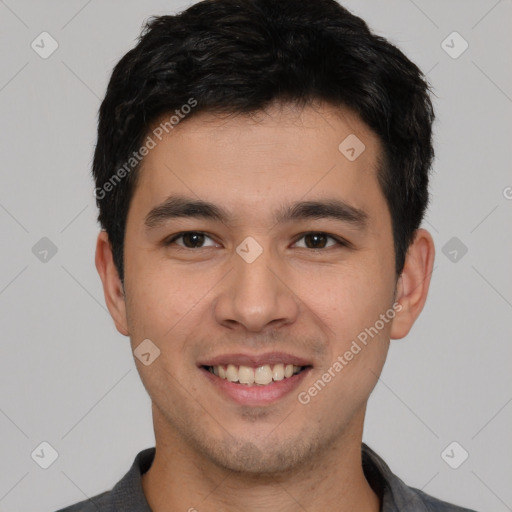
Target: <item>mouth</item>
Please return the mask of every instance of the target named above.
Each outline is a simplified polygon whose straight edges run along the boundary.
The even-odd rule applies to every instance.
[[[210,360],[200,362],[198,366],[204,376],[216,392],[234,401],[240,405],[259,406],[269,405],[283,398],[297,388],[314,366],[308,361],[285,353],[270,353],[258,356],[250,356],[242,354],[235,354],[220,356]]]
[[[292,364],[286,364],[280,363],[272,365],[267,364],[254,367],[243,365],[236,365],[231,363],[226,365],[218,365],[212,366],[204,365],[201,367],[214,375],[229,382],[247,386],[255,385],[258,386],[265,386],[288,379],[310,367],[309,365],[305,366],[300,366]]]

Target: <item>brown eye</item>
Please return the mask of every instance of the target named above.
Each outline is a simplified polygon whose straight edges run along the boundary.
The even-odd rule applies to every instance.
[[[189,233],[185,233],[182,237],[185,246],[189,248],[195,248],[199,245],[203,245],[205,236],[201,233],[195,233],[191,232]]]
[[[313,233],[314,234],[309,234],[304,237],[306,242],[306,245],[310,248],[324,248],[327,242],[328,237],[326,235]],[[309,240],[310,244],[307,244]]]
[[[211,238],[204,233],[200,232],[189,231],[187,232],[179,233],[166,242],[165,245],[169,246],[175,244],[176,240],[182,239],[183,243],[178,243],[176,245],[190,249],[202,248],[206,238],[211,240]]]
[[[299,240],[305,239],[305,248],[312,249],[324,249],[330,247],[334,245],[346,245],[341,241],[334,237],[322,232],[311,232],[303,235]],[[334,240],[334,244],[327,246],[328,239]]]

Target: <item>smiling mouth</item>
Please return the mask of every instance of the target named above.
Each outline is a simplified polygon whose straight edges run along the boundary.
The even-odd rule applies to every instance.
[[[257,385],[262,386],[266,386],[276,382],[282,381],[300,373],[311,366],[298,366],[291,364],[284,364],[281,363],[272,365],[263,365],[256,367],[230,364],[226,365],[205,366],[201,367],[222,379],[230,382],[248,386]]]

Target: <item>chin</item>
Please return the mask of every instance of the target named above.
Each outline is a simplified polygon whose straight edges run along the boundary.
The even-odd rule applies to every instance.
[[[304,467],[304,464],[318,448],[303,439],[289,439],[281,442],[271,441],[263,442],[258,444],[249,440],[236,440],[229,438],[222,442],[206,443],[202,442],[197,448],[202,452],[203,457],[207,457],[217,466],[236,473],[254,477],[274,477],[279,474],[289,473]]]

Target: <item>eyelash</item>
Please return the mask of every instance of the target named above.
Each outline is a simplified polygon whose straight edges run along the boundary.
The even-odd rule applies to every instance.
[[[308,235],[325,235],[332,240],[334,240],[338,246],[345,247],[351,247],[351,245],[348,241],[325,232],[317,231],[304,232],[300,237],[295,240],[294,244],[303,238]],[[172,237],[164,242],[164,246],[170,246],[175,243],[175,241],[181,238],[186,234],[199,234],[204,235],[209,238],[213,240],[211,236],[208,235],[208,233],[200,231],[184,231],[172,236]],[[196,250],[202,249],[205,247],[192,248],[181,246],[176,246],[180,249],[195,251]],[[313,249],[315,248],[312,248],[308,250],[315,251],[324,251],[328,249],[331,249],[335,246],[329,246],[331,247]]]

